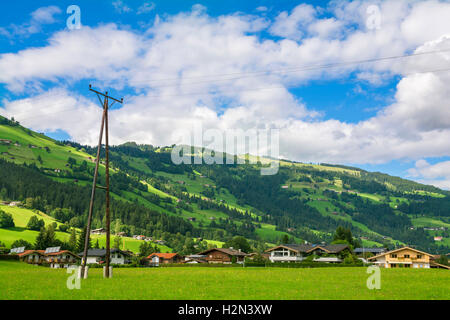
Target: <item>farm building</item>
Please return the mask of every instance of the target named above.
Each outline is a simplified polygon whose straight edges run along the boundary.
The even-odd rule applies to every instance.
[[[244,263],[244,258],[248,255],[240,250],[236,250],[232,248],[214,248],[198,253],[201,255],[205,255],[207,263],[222,263],[229,264],[233,262],[240,263]]]

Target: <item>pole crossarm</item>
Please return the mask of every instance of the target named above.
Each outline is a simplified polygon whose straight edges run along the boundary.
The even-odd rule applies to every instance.
[[[122,104],[123,102],[123,98],[122,98],[119,100],[108,95],[108,92],[103,93],[94,89],[93,90],[91,85],[89,85],[89,90],[96,93],[97,94],[109,99],[113,100],[114,101]]]

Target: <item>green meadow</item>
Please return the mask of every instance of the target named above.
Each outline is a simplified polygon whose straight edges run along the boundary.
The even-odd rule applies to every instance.
[[[434,269],[381,269],[381,289],[369,290],[366,285],[368,275],[365,268],[347,267],[331,268],[245,268],[183,267],[161,268],[114,268],[113,279],[102,279],[102,269],[90,269],[89,278],[81,281],[81,289],[68,290],[67,283],[70,274],[64,269],[53,269],[9,261],[0,261],[0,300],[19,299],[157,299],[189,300],[204,299],[234,300],[251,299],[297,300],[302,299],[367,299],[371,300],[388,299],[450,299],[450,274],[448,270]]]

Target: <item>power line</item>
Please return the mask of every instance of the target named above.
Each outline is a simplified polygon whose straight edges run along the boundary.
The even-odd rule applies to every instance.
[[[217,79],[194,82],[186,83],[181,84],[181,86],[206,83],[212,82],[237,80],[245,78],[261,77],[273,75],[282,75],[288,73],[294,73],[304,71],[310,71],[315,70],[336,68],[356,64],[361,64],[384,61],[413,57],[438,53],[449,52],[450,49],[443,49],[441,50],[430,51],[424,52],[393,56],[360,60],[356,60],[312,66],[301,66],[282,69],[274,70],[267,70],[248,72],[241,72],[222,74],[199,76],[183,77],[182,80],[229,76],[236,75],[241,75],[243,76],[224,79]],[[169,79],[152,79],[133,81],[128,81],[133,84],[167,81],[179,81],[181,78],[173,78]],[[169,85],[154,86],[152,88],[172,87],[180,86],[180,84],[168,84]]]
[[[247,92],[268,90],[279,89],[288,89],[297,88],[295,86],[284,85],[286,86],[279,86],[263,87],[247,89],[238,90],[232,89],[234,90],[211,92],[194,92],[175,94],[164,94],[146,95],[147,98],[173,97],[184,96],[190,96],[213,95],[231,93]],[[37,119],[50,116],[56,114],[58,114],[76,110],[79,109],[76,107],[69,108],[53,112],[30,117],[21,118],[19,113],[13,116],[21,121],[26,121],[32,119]],[[433,73],[438,73],[443,72],[450,71],[450,68],[445,68],[441,69],[429,70],[406,73],[401,76],[408,76],[416,74]],[[354,79],[342,80],[340,81],[346,83],[359,82],[368,80],[368,78],[363,79]],[[371,78],[375,79],[375,76]],[[22,114],[28,114],[27,112]]]

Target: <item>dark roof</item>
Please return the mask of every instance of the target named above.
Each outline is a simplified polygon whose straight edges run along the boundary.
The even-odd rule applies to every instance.
[[[386,252],[385,251],[387,250],[384,248],[355,248],[354,251],[354,253],[362,253],[366,252],[379,254],[378,253]]]
[[[106,254],[106,249],[88,249],[87,256],[90,257],[95,256],[104,257]],[[118,252],[123,254],[127,256],[128,256],[132,255],[128,252],[117,249],[113,248],[110,250],[111,254],[114,253]],[[80,252],[78,255],[83,258],[84,252]]]
[[[329,251],[329,253],[338,253],[346,249],[348,249],[348,245],[344,244],[331,244],[324,246],[319,246],[324,249],[326,250],[324,251]]]
[[[199,255],[205,255],[210,252],[216,250],[227,254],[233,256],[247,256],[247,254],[238,250],[227,248],[213,248],[199,253]]]

